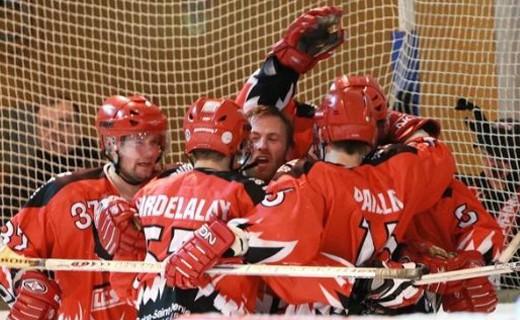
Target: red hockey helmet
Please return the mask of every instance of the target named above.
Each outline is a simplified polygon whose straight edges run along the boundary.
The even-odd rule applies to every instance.
[[[348,84],[344,86],[359,88],[365,88],[367,94],[371,100],[374,110],[374,116],[377,120],[375,121],[386,120],[388,108],[388,102],[386,96],[385,96],[381,87],[376,79],[369,75],[351,75],[345,77]]]
[[[106,99],[101,106],[98,111],[96,119],[96,126],[100,139],[101,145],[101,149],[105,150],[105,141],[106,137],[121,137],[134,134],[147,133],[165,133],[167,129],[167,118],[156,105],[151,102],[144,96],[135,95],[130,97],[118,96],[113,96]]]
[[[318,111],[316,113],[316,123],[318,131],[318,138],[321,143],[327,143],[345,140],[353,140],[365,142],[374,146],[376,134],[376,121],[375,112],[369,95],[365,87],[352,86],[349,80],[345,75],[337,78],[331,86],[330,90],[323,100]]]
[[[245,117],[240,108],[234,101],[226,99],[213,99],[205,97],[201,97],[190,106],[185,115],[184,119],[183,128],[186,142],[184,151],[188,154],[197,149],[204,149],[216,151],[227,156],[234,155],[239,149],[241,145],[248,137],[250,130],[249,125]]]

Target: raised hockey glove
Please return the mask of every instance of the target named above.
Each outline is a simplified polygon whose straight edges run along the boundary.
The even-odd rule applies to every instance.
[[[94,222],[100,242],[109,255],[113,255],[119,250],[126,252],[132,252],[136,250],[140,252],[145,251],[145,243],[142,231],[138,230],[136,226],[135,218],[137,214],[134,206],[122,197],[114,196],[109,196],[101,201],[94,214]]]
[[[422,129],[432,137],[437,138],[440,134],[440,125],[438,121],[431,119],[423,118],[394,111],[390,111],[388,114],[388,124],[387,143],[405,143],[411,138],[413,134]]]
[[[318,61],[325,59],[331,56],[336,48],[344,42],[344,31],[341,27],[341,22],[342,10],[336,7],[330,6],[325,6],[308,11],[299,17],[290,25],[283,38],[272,46],[272,52],[278,59],[280,63],[294,70],[300,74],[304,73],[311,69]]]
[[[38,319],[56,319],[61,300],[61,291],[58,285],[55,281],[50,279],[42,273],[34,271],[29,271],[23,274],[16,286],[15,291],[17,295],[16,300],[12,307],[7,319],[17,320]]]
[[[394,309],[398,309],[414,305],[420,300],[425,290],[414,285],[412,281],[401,279],[371,279],[368,286],[367,303],[371,305],[371,308],[375,310]],[[389,260],[379,262],[381,267],[388,268],[394,268],[414,269],[420,266],[413,262],[409,262],[401,263]]]
[[[177,251],[167,259],[165,272],[167,284],[172,287],[178,287],[183,289],[199,287],[205,286],[209,281],[209,276],[203,273],[215,265],[227,250],[232,246],[235,241],[235,233],[223,222],[215,219],[212,223],[204,225],[195,231],[192,238],[186,241]]]

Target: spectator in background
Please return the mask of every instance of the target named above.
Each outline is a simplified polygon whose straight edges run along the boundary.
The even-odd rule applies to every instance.
[[[57,174],[84,168],[91,168],[101,164],[96,140],[89,137],[81,132],[81,119],[79,106],[68,99],[63,98],[49,99],[35,106],[16,109],[1,110],[3,120],[0,125],[2,136],[1,150],[3,163],[1,169],[4,175],[0,200],[0,205],[3,222],[16,213],[34,191],[45,182]]]
[[[498,119],[498,121],[489,121],[485,114],[480,107],[461,97],[457,102],[456,110],[463,110],[472,111],[474,119],[465,118],[465,123],[474,135],[474,146],[483,152],[484,168],[478,176],[468,175],[463,175],[459,178],[476,191],[479,199],[490,213],[495,216],[505,235],[507,244],[516,235],[520,220],[520,123],[509,119]],[[519,273],[501,275],[500,285],[504,288],[517,288],[520,284],[518,277]],[[518,261],[520,253],[518,250],[512,257],[512,261]]]

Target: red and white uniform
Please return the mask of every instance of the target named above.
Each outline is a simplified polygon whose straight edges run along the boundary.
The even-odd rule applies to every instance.
[[[460,181],[453,179],[449,186],[445,191],[440,201],[435,204],[431,209],[416,215],[407,233],[407,241],[426,241],[452,252],[459,250],[477,250],[484,256],[488,263],[496,259],[502,250],[504,239],[502,231],[494,217],[487,211],[469,188]]]
[[[234,171],[222,172],[199,168],[189,172],[175,173],[159,178],[149,183],[137,193],[134,199],[147,242],[147,261],[162,261],[172,254],[188,238],[192,236],[194,230],[211,220],[217,218],[225,221],[236,218],[241,218],[252,210],[264,197],[265,193],[260,185],[254,180]],[[247,291],[255,293],[257,288],[252,284],[244,281],[242,287],[237,277],[221,277],[214,279],[213,283],[203,288],[185,290],[168,287],[162,275],[147,275],[142,281],[138,296],[139,318],[146,319],[151,316],[155,319],[168,319],[183,313],[190,313],[219,311],[225,314],[242,314],[252,310],[255,305],[245,305],[242,296]]]
[[[425,223],[420,230],[438,230],[438,233],[426,232],[420,232],[421,239],[438,245],[446,249],[470,250],[475,248],[488,257],[487,262],[492,258],[496,258],[503,246],[503,237],[497,232],[497,225],[492,217],[471,193],[469,189],[454,178],[444,197],[440,199],[440,203],[419,215],[415,224]],[[285,112],[294,121],[296,150],[298,155],[304,153],[309,149],[311,141],[312,120],[309,125],[309,117],[312,117],[312,109],[308,109],[308,105],[296,102],[293,98],[297,89],[297,84],[300,75],[295,71],[281,64],[275,56],[269,56],[259,69],[253,73],[241,90],[236,100],[247,110],[257,104],[272,105]],[[465,215],[462,208],[465,204],[467,214],[473,210],[478,217],[476,222],[472,224],[461,224],[462,228],[456,228],[461,219],[471,218],[474,214]],[[430,126],[431,122],[425,120],[422,129],[428,131],[433,128],[432,136],[438,137],[440,129]],[[402,126],[401,122],[394,122],[394,126]],[[394,117],[398,118],[398,112],[392,111]],[[449,230],[455,232],[455,236],[444,230]]]
[[[307,163],[300,167],[304,169],[299,176],[284,175],[268,186],[266,199],[256,208],[256,212],[247,219],[249,238],[249,249],[245,257],[249,263],[296,264],[320,265],[325,258],[328,265],[344,265],[346,261],[355,265],[361,265],[371,258],[375,252],[386,249],[392,252],[403,238],[415,214],[431,207],[438,201],[451,180],[455,170],[454,160],[447,146],[433,139],[426,139],[417,144],[417,148],[403,145],[387,146],[372,155],[372,164],[350,169],[324,162]],[[307,279],[303,281],[279,277],[264,277],[265,281],[281,299],[290,304],[316,303],[314,307],[327,305],[337,308],[347,308],[345,297],[349,296],[353,285],[343,278],[336,281],[320,279]]]
[[[118,195],[116,191],[105,175],[103,168],[94,169],[63,174],[51,180],[41,188],[37,190],[27,203],[4,227],[1,235],[5,243],[14,251],[27,257],[76,259],[111,259],[98,243],[93,222],[93,213],[100,200],[110,195]],[[135,308],[122,301],[111,288],[108,273],[94,272],[76,272],[56,271],[53,276],[62,291],[58,319],[131,319],[136,317]],[[21,271],[3,268],[0,277],[0,284],[8,295],[4,295],[8,303],[14,303],[13,282]]]

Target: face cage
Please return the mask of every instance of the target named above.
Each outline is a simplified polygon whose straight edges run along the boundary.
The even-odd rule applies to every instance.
[[[323,142],[323,144],[320,140],[319,133],[319,126],[315,123],[313,126],[313,139],[312,146],[311,150],[313,155],[316,159],[321,160],[323,161],[325,157],[325,147],[327,144]]]
[[[252,143],[249,139],[245,139],[240,145],[236,153],[234,154],[232,164],[232,170],[236,170],[241,172],[257,165],[249,162],[251,159],[253,147]]]

